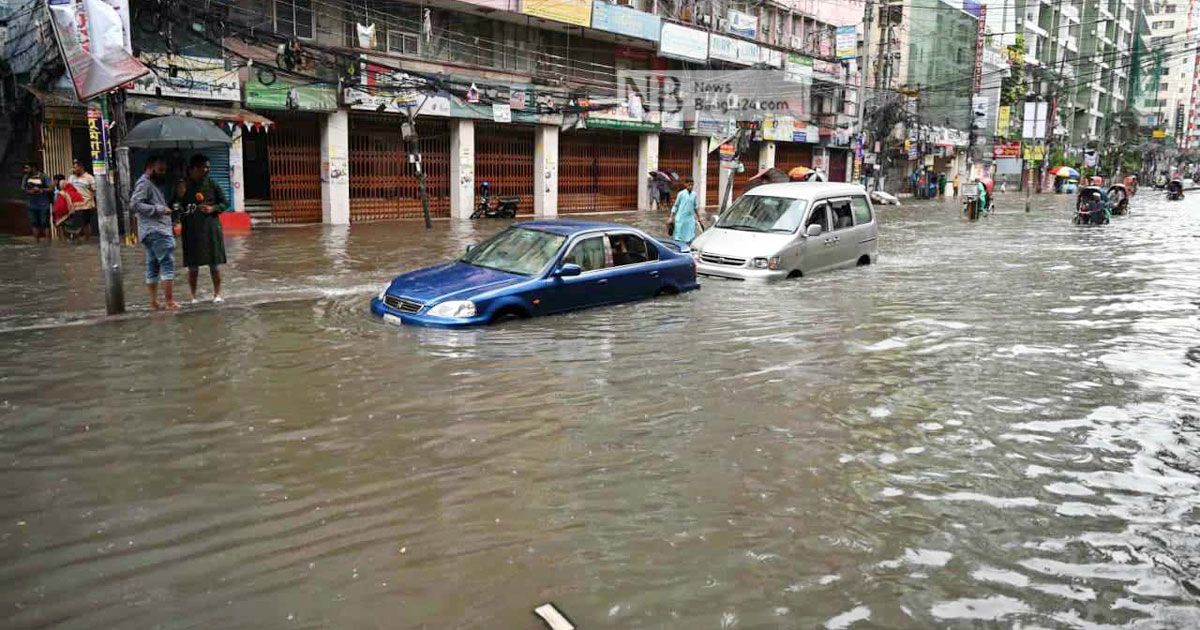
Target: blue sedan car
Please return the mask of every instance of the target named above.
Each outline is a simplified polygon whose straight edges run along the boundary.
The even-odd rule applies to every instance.
[[[694,260],[684,244],[659,241],[636,229],[618,224],[564,220],[543,220],[514,225],[472,248],[461,259],[399,275],[371,303],[372,312],[390,322],[427,326],[450,327],[486,324],[509,318],[521,318],[644,299],[663,294],[676,294],[698,289]]]

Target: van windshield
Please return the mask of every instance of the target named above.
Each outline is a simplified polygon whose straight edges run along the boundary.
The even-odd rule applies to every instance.
[[[782,197],[745,195],[732,205],[717,221],[716,227],[728,229],[761,232],[793,233],[800,227],[808,202],[803,200]]]

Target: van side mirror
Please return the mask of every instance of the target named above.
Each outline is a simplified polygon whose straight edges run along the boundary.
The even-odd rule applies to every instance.
[[[571,263],[565,263],[553,274],[558,277],[573,277],[581,275],[582,269],[579,265]]]
[[[818,224],[811,224],[806,228],[805,235],[808,237],[816,237],[820,236],[823,232],[823,227]]]
[[[468,243],[465,247],[466,252],[471,252],[474,248],[475,250],[476,244],[474,243]]]

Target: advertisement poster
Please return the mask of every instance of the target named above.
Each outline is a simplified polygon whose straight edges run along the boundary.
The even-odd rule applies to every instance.
[[[993,159],[1017,158],[1021,158],[1021,143],[1017,141],[1011,141],[1009,142],[996,142],[993,148]]]
[[[734,10],[728,11],[728,32],[752,39],[756,38],[758,29],[758,17],[750,14]]]
[[[87,125],[89,144],[93,175],[100,176],[108,175],[107,129],[101,111],[94,107],[87,110]]]

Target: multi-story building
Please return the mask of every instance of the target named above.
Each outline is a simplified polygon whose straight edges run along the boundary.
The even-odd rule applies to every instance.
[[[850,177],[850,129],[855,102],[848,88],[849,67],[835,56],[835,26],[861,21],[861,5],[800,0],[765,2],[652,0],[436,0],[419,3],[394,0],[216,0],[193,6],[181,0],[132,0],[132,47],[152,73],[131,87],[126,107],[135,119],[174,112],[207,118],[228,129],[234,140],[232,150],[212,152],[213,171],[240,210],[249,209],[274,222],[348,222],[418,216],[417,174],[402,120],[414,113],[433,215],[465,218],[472,212],[478,183],[488,181],[495,194],[519,196],[521,212],[543,215],[648,207],[647,172],[662,167],[696,179],[700,198],[716,206],[718,185],[732,177],[735,194],[763,166],[817,166],[837,181]],[[614,99],[621,70],[782,70],[810,91],[807,107],[772,119],[739,154],[744,170],[718,168],[717,149],[730,127],[709,120],[662,116]],[[62,171],[84,146],[72,140],[77,119],[41,119],[34,147],[49,171]],[[56,84],[34,68],[25,68],[23,77],[44,77],[34,88],[47,112]],[[39,65],[62,69],[56,54]],[[44,20],[42,12],[31,12],[23,20]]]
[[[1143,97],[1144,124],[1162,130],[1181,147],[1188,147],[1187,136],[1192,120],[1193,87],[1196,77],[1195,66],[1197,58],[1195,52],[1189,49],[1198,39],[1189,31],[1194,3],[1187,0],[1171,0],[1160,2],[1147,2],[1145,7],[1150,37],[1144,76],[1146,80],[1141,92]]]

